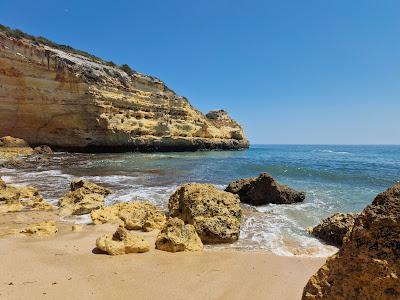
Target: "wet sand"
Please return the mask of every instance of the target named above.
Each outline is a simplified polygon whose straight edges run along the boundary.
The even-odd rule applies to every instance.
[[[324,262],[325,258],[287,257],[278,256],[268,252],[250,251],[207,250],[195,253],[170,253],[152,249],[148,253],[123,255],[114,257],[99,253],[95,247],[95,239],[102,234],[114,232],[116,225],[87,225],[82,232],[72,232],[70,223],[59,223],[59,232],[53,237],[48,238],[26,237],[19,235],[4,235],[7,231],[21,227],[32,221],[57,219],[54,213],[36,212],[24,212],[0,216],[0,231],[3,235],[0,239],[0,298],[5,299],[151,299],[289,299],[300,299],[303,288],[309,278]],[[157,231],[142,234],[153,246]]]

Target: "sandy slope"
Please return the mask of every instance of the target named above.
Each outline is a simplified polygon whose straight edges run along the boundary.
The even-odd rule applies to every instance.
[[[0,238],[0,299],[278,299],[300,299],[302,290],[308,279],[323,263],[325,258],[280,257],[267,252],[217,251],[208,250],[197,253],[168,253],[153,249],[149,253],[124,255],[115,257],[95,253],[95,240],[100,234],[111,232],[116,228],[112,225],[87,226],[83,232],[72,232],[69,224],[60,224],[60,232],[53,238],[41,239],[17,236],[4,236]],[[21,227],[28,219],[43,219],[36,214],[18,213],[0,217],[0,232],[4,233],[11,228]],[[143,234],[153,245],[156,232]],[[45,219],[53,218],[52,214],[46,214]]]

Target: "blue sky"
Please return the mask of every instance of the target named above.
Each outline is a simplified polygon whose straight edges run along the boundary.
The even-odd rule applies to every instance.
[[[0,4],[0,23],[15,28],[84,50],[119,64],[127,63],[139,71],[159,77],[178,93],[189,98],[192,104],[204,112],[218,108],[225,109],[242,124],[252,143],[400,144],[400,1],[337,0],[277,1],[226,0],[200,1],[144,0],[138,1],[94,1],[2,0]]]

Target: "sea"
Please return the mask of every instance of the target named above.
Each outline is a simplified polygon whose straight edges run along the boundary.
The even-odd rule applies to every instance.
[[[338,249],[326,245],[308,234],[307,228],[314,226],[323,219],[337,212],[359,212],[373,200],[375,196],[400,180],[400,146],[351,145],[252,145],[249,150],[235,151],[214,151],[154,153],[99,153],[95,154],[58,152],[48,160],[28,170],[0,169],[3,178],[9,183],[36,186],[47,201],[56,203],[58,198],[68,191],[70,182],[73,178],[82,177],[113,189],[116,192],[105,199],[108,204],[127,201],[148,200],[167,212],[168,198],[180,184],[191,182],[212,183],[223,190],[229,182],[237,179],[257,176],[262,172],[268,172],[280,182],[306,193],[306,198],[303,203],[284,205],[266,205],[255,207],[244,205],[240,237],[239,241],[232,244],[207,246],[211,249],[223,249],[271,251],[276,254],[286,256],[326,256],[334,253]],[[77,217],[76,222],[90,222],[90,216]]]

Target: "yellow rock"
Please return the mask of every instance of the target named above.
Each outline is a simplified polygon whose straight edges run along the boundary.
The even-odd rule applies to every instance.
[[[165,226],[162,230],[158,235],[156,241],[156,249],[170,252],[191,251],[200,251],[204,248],[200,238],[197,233],[193,225],[187,224],[185,225],[181,219],[175,218],[170,218],[167,222]]]
[[[96,244],[97,248],[101,250],[106,252],[111,255],[118,255],[130,253],[141,253],[146,252],[150,250],[150,246],[148,242],[142,237],[129,231],[125,228],[119,227],[116,232],[112,235],[104,235],[100,237],[96,240]]]
[[[146,231],[150,231],[154,229],[162,229],[166,220],[165,214],[148,201],[136,201],[134,202],[126,202],[117,204],[92,211],[91,217],[94,224],[100,224],[109,222],[121,225],[130,230],[137,230],[142,229]]]
[[[55,221],[46,221],[48,222],[43,222],[31,225],[21,230],[20,233],[27,235],[46,236],[51,236],[57,233],[58,229],[56,225]]]
[[[79,232],[83,231],[84,227],[84,224],[76,224],[72,225],[72,226],[71,230],[75,232]]]

